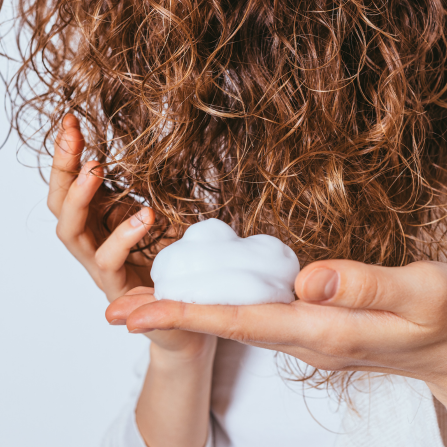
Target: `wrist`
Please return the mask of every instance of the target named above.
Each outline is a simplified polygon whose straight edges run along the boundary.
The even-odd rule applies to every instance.
[[[166,349],[155,343],[151,343],[150,352],[151,364],[155,364],[161,367],[169,369],[181,367],[183,368],[192,367],[202,367],[213,364],[217,343],[217,337],[213,336],[206,336],[204,340],[199,344],[191,346],[186,346],[182,349],[176,350]]]

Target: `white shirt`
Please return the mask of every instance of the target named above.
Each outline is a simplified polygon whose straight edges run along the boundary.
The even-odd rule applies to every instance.
[[[357,383],[351,394],[358,414],[344,405],[338,406],[334,399],[329,398],[326,390],[303,389],[301,385],[282,379],[277,367],[285,364],[275,357],[275,352],[243,345],[232,341],[219,339],[213,371],[210,428],[206,447],[383,447],[443,447],[431,394],[425,383],[412,379],[406,379],[395,376],[379,377]],[[146,447],[135,423],[135,407],[139,394],[138,388],[117,420],[113,423],[104,440],[103,447]],[[138,372],[142,384],[148,363],[146,358]]]

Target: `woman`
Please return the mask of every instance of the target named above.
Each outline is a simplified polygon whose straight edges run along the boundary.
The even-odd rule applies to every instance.
[[[25,103],[44,114],[49,103],[54,107],[47,137],[68,108],[83,118],[80,124],[73,114],[66,115],[56,141],[48,204],[59,220],[58,236],[86,268],[112,303],[106,314],[112,324],[126,324],[132,333],[146,333],[151,340],[151,359],[136,408],[136,427],[132,407],[109,440],[110,445],[147,446],[260,445],[272,429],[261,423],[257,442],[228,422],[231,417],[249,420],[243,404],[268,388],[268,381],[250,392],[223,384],[228,364],[241,371],[274,362],[266,349],[287,353],[318,369],[338,372],[313,371],[297,380],[355,390],[353,403],[361,418],[359,423],[349,411],[341,422],[344,434],[321,440],[317,445],[443,445],[429,388],[441,404],[447,404],[446,268],[444,264],[446,200],[446,64],[445,3],[441,0],[371,2],[354,0],[282,2],[252,0],[228,2],[194,1],[34,1],[20,0],[21,25],[33,31],[30,48],[18,77],[18,88],[30,69],[39,75],[44,90]],[[241,234],[274,233],[293,248],[306,266],[297,277],[295,303],[240,307],[189,305],[166,301],[154,302],[148,273],[151,259],[162,247],[180,237],[186,226],[204,217],[217,217],[231,224]],[[297,445],[304,426],[281,428],[263,445]],[[258,420],[273,420],[278,411],[285,418],[288,410],[272,396]],[[412,379],[357,378],[347,371],[388,373]],[[255,347],[238,354],[239,344],[217,340],[215,336],[235,340]],[[81,124],[85,128],[87,145],[85,150]]]

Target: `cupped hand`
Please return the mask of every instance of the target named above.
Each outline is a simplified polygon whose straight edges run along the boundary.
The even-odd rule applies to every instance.
[[[317,261],[303,269],[296,279],[295,288],[299,300],[289,304],[270,304],[246,306],[198,305],[165,300],[129,307],[130,312],[122,312],[119,317],[126,320],[129,331],[153,329],[180,329],[210,334],[265,348],[284,352],[298,358],[319,369],[346,371],[368,371],[388,373],[411,377],[426,381],[435,396],[447,406],[447,265],[436,262],[416,262],[403,267],[379,267],[346,260]],[[116,309],[113,304],[109,306],[110,313]]]
[[[68,113],[63,120],[61,129],[56,139],[54,156],[49,185],[48,206],[58,220],[57,235],[67,248],[86,269],[110,302],[132,290],[132,302],[129,306],[125,298],[118,301],[116,308],[129,310],[137,302],[142,305],[153,301],[152,290],[144,287],[150,285],[150,266],[142,256],[131,255],[131,249],[146,236],[155,219],[155,214],[152,209],[145,207],[132,216],[127,216],[131,207],[124,208],[119,216],[114,217],[115,227],[110,235],[105,238],[100,231],[101,205],[107,198],[101,186],[103,182],[103,171],[97,161],[88,161],[79,172],[81,157],[85,144],[77,117]],[[176,354],[188,357],[201,355],[205,352],[212,352],[215,347],[215,337],[191,332],[179,331],[162,332],[154,331],[148,335],[158,346]],[[113,312],[107,312],[111,324],[126,324],[119,318],[114,318]],[[144,298],[139,297],[138,290],[145,290]]]

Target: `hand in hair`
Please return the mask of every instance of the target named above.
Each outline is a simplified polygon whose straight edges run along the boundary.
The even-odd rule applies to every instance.
[[[58,236],[68,249],[83,265],[110,301],[127,292],[127,298],[120,300],[114,308],[108,310],[107,316],[111,324],[125,324],[118,314],[127,313],[136,303],[140,306],[154,301],[152,289],[140,286],[148,285],[147,278],[139,272],[149,272],[147,263],[139,270],[134,255],[132,264],[128,262],[132,248],[143,239],[155,221],[155,215],[152,209],[143,208],[131,217],[120,217],[121,221],[106,239],[101,233],[97,218],[101,213],[99,207],[104,198],[104,191],[100,190],[103,173],[97,161],[90,161],[85,164],[78,175],[84,144],[78,121],[73,115],[69,114],[64,117],[62,128],[56,140],[48,203],[49,208],[58,219],[57,232]],[[217,338],[209,335],[177,330],[173,331],[154,331],[147,335],[151,340],[151,362],[136,410],[136,416],[140,431],[148,445],[169,446],[179,445],[183,447],[203,445],[206,439],[208,425],[212,367]]]
[[[317,261],[305,267],[296,278],[295,289],[299,300],[289,304],[271,304],[247,306],[197,305],[165,300],[149,303],[143,306],[136,299],[126,312],[115,313],[116,318],[126,320],[129,331],[149,329],[181,329],[216,335],[251,345],[284,352],[298,358],[319,369],[345,371],[374,371],[412,377],[426,381],[433,393],[442,403],[447,404],[447,265],[437,262],[420,261],[401,267],[381,267],[348,260]],[[114,302],[109,308],[109,313],[118,308]],[[133,297],[128,297],[126,302],[130,303]]]
[[[97,161],[88,161],[79,172],[81,156],[85,145],[78,121],[73,115],[67,114],[63,121],[63,125],[56,139],[55,150],[49,186],[48,207],[58,219],[57,234],[60,239],[69,250],[83,265],[110,301],[133,288],[143,285],[149,285],[148,281],[139,276],[136,270],[126,263],[132,249],[147,233],[156,218],[152,209],[142,208],[137,214],[118,224],[109,237],[105,238],[101,235],[95,217],[97,213],[96,199],[101,193],[103,171]]]
[[[97,161],[89,161],[82,168],[78,176],[74,174],[79,171],[81,156],[85,145],[78,121],[74,115],[68,114],[64,118],[62,128],[56,140],[55,151],[50,180],[50,188],[48,198],[48,207],[58,219],[57,235],[67,248],[87,270],[98,286],[106,295],[110,302],[128,292],[132,297],[132,304],[137,303],[142,305],[156,300],[150,293],[152,289],[144,288],[144,296],[139,294],[139,286],[146,286],[150,284],[149,279],[139,272],[149,270],[147,265],[139,266],[129,260],[131,250],[147,233],[155,220],[155,214],[151,208],[143,208],[117,225],[113,232],[103,241],[99,230],[100,226],[95,220],[96,213],[95,202],[96,196],[101,194],[100,187],[102,183],[102,171]],[[164,349],[178,352],[186,356],[195,356],[203,349],[208,349],[209,343],[206,336],[178,331],[169,333],[156,331],[149,337]],[[126,324],[116,316],[115,312],[111,309],[106,313],[112,325]],[[114,309],[119,309],[119,313],[128,309],[127,300],[121,300]]]

